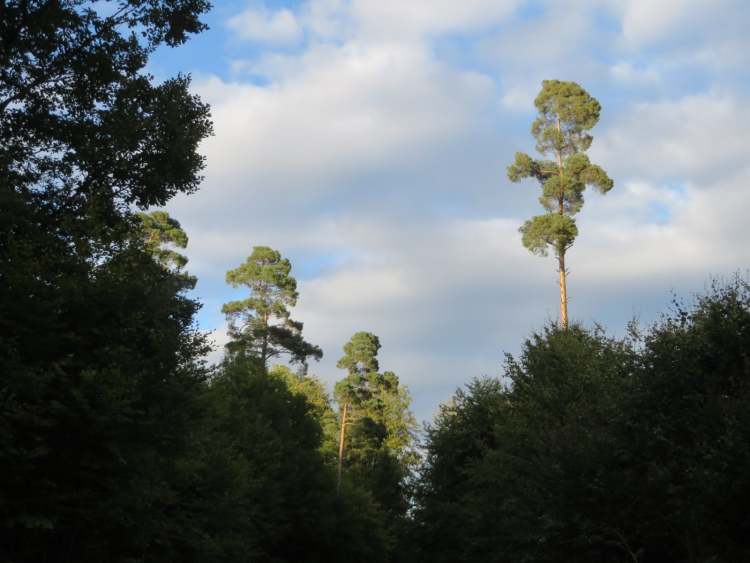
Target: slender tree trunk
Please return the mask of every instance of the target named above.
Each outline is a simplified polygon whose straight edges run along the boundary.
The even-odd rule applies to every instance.
[[[261,316],[264,330],[261,349],[261,358],[263,367],[267,370],[268,354],[269,343],[268,342],[269,337],[268,330],[269,320],[267,314],[263,314],[262,317]]]
[[[345,438],[347,419],[348,404],[345,404],[343,409],[340,432],[339,452],[337,472],[337,492],[340,491],[343,463],[343,458],[345,443]]]
[[[560,299],[561,327],[566,330],[568,329],[567,289],[566,282],[565,253],[561,252],[558,256],[559,277]]]
[[[564,330],[568,330],[568,314],[567,281],[567,273],[565,263],[565,256],[566,250],[564,247],[558,249],[558,262],[559,278],[560,300],[560,322],[561,326]],[[564,201],[561,195],[559,202],[559,213],[562,217],[564,214]]]
[[[565,249],[558,249],[558,256],[559,279],[560,295],[560,321],[562,329],[567,330],[568,326],[567,292],[566,277],[567,274],[565,266]],[[560,180],[560,184],[559,205],[558,212],[561,216],[565,216],[564,204],[565,192],[563,163],[561,150],[556,150],[556,158]],[[556,124],[558,133],[562,130],[559,117]]]

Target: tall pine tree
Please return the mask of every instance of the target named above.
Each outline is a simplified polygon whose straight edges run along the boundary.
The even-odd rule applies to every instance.
[[[290,319],[289,308],[295,306],[298,297],[296,280],[291,275],[291,263],[276,250],[263,246],[256,246],[243,264],[227,272],[226,281],[234,287],[245,286],[251,291],[246,299],[228,302],[221,309],[230,322],[229,333],[231,340],[226,347],[231,354],[239,354],[256,359],[266,368],[270,359],[284,354],[288,355],[291,361],[305,365],[309,356],[319,360],[323,355],[320,348],[305,341],[302,336],[303,323]]]
[[[560,321],[563,328],[568,328],[568,311],[566,254],[579,234],[574,217],[583,207],[583,192],[587,186],[592,186],[602,193],[608,192],[613,186],[613,182],[602,168],[590,162],[585,152],[591,145],[593,138],[588,132],[598,121],[601,108],[599,102],[576,83],[556,80],[545,80],[535,102],[539,115],[533,123],[531,131],[537,142],[536,149],[544,156],[551,155],[555,160],[536,160],[524,153],[516,153],[514,163],[507,168],[508,178],[515,183],[525,178],[534,178],[541,184],[542,194],[538,200],[547,212],[526,221],[520,229],[523,245],[533,253],[545,257],[549,249],[553,250],[558,262],[560,297]]]

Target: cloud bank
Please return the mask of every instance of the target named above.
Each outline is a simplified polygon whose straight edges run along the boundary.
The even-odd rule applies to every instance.
[[[590,193],[578,220],[581,234],[569,257],[572,318],[621,328],[632,316],[652,320],[669,300],[671,289],[684,293],[700,290],[711,275],[727,275],[750,266],[744,215],[750,204],[750,166],[746,159],[750,81],[739,78],[750,48],[746,32],[750,14],[742,2],[726,0],[711,6],[689,0],[608,2],[578,0],[568,3],[483,0],[466,1],[314,0],[278,9],[258,4],[240,7],[216,33],[228,41],[248,43],[247,56],[218,58],[216,71],[195,79],[194,90],[212,104],[216,134],[202,146],[209,163],[200,193],[174,201],[169,208],[190,234],[191,271],[200,277],[197,293],[205,302],[201,325],[223,331],[220,304],[236,295],[222,283],[225,271],[239,264],[256,244],[273,246],[292,259],[302,296],[293,316],[303,321],[308,339],[324,348],[325,360],[311,368],[329,383],[342,376],[335,367],[342,345],[359,329],[377,333],[383,345],[381,365],[397,372],[412,391],[418,416],[424,420],[459,386],[476,376],[500,373],[503,351],[516,352],[529,332],[557,318],[557,292],[554,260],[536,258],[521,248],[518,226],[538,210],[536,185],[509,183],[504,170],[516,150],[532,151],[533,100],[543,78],[577,80],[602,102],[603,112],[590,156],[615,179],[615,188],[606,196]]]

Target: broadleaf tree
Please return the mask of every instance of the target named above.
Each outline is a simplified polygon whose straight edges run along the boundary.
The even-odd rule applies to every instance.
[[[181,460],[190,458],[207,372],[201,362],[209,347],[193,323],[199,304],[184,295],[184,284],[175,273],[156,264],[137,235],[135,210],[164,205],[171,197],[198,189],[205,158],[196,149],[212,130],[208,106],[190,91],[188,77],[179,75],[156,81],[147,69],[153,50],[179,44],[206,27],[201,21],[209,6],[205,0],[6,0],[0,3],[0,398],[0,560],[22,563],[37,561],[190,561],[173,554],[187,551],[185,506],[181,492]]]
[[[230,342],[226,345],[229,354],[239,354],[256,359],[267,368],[269,359],[287,354],[291,362],[305,365],[309,357],[319,359],[323,356],[320,348],[305,341],[302,335],[303,323],[291,319],[289,308],[294,307],[298,299],[297,283],[291,273],[291,263],[277,251],[265,246],[255,246],[250,256],[238,267],[227,272],[226,282],[234,287],[245,286],[251,291],[249,297],[225,303],[221,310],[228,318]]]
[[[574,216],[581,210],[584,202],[583,193],[587,186],[593,187],[601,193],[607,193],[613,186],[613,182],[602,168],[591,162],[585,153],[591,145],[593,138],[588,132],[598,122],[601,109],[600,103],[576,83],[557,80],[545,80],[535,102],[539,114],[532,125],[531,131],[537,142],[536,150],[545,157],[550,156],[555,160],[535,159],[524,153],[516,153],[514,162],[507,169],[508,178],[515,183],[525,178],[533,178],[541,184],[542,194],[538,200],[547,212],[527,220],[520,229],[523,245],[536,255],[545,256],[551,248],[558,261],[561,327],[568,328],[568,308],[566,254],[579,234]]]

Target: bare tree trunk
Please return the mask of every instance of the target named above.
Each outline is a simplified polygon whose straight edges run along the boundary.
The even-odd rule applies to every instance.
[[[268,314],[262,314],[261,319],[263,324],[264,330],[262,341],[261,352],[261,359],[264,370],[268,371],[267,370],[268,354],[269,343],[268,342],[269,337],[268,333],[268,329],[269,321]]]
[[[337,472],[337,492],[341,491],[340,490],[342,476],[343,458],[345,443],[345,436],[347,420],[347,416],[348,404],[345,404],[343,410],[341,422],[340,433],[339,452]]]
[[[561,327],[566,331],[568,327],[567,293],[566,278],[567,273],[565,266],[565,249],[558,250],[559,279],[560,295],[560,317]],[[562,154],[561,150],[556,150],[556,158],[560,180],[559,208],[558,211],[561,216],[565,216],[564,203],[565,192]],[[556,124],[558,133],[562,130],[559,117]]]
[[[560,296],[561,327],[566,330],[568,329],[567,289],[566,282],[565,256],[564,251],[558,255],[559,276]]]

